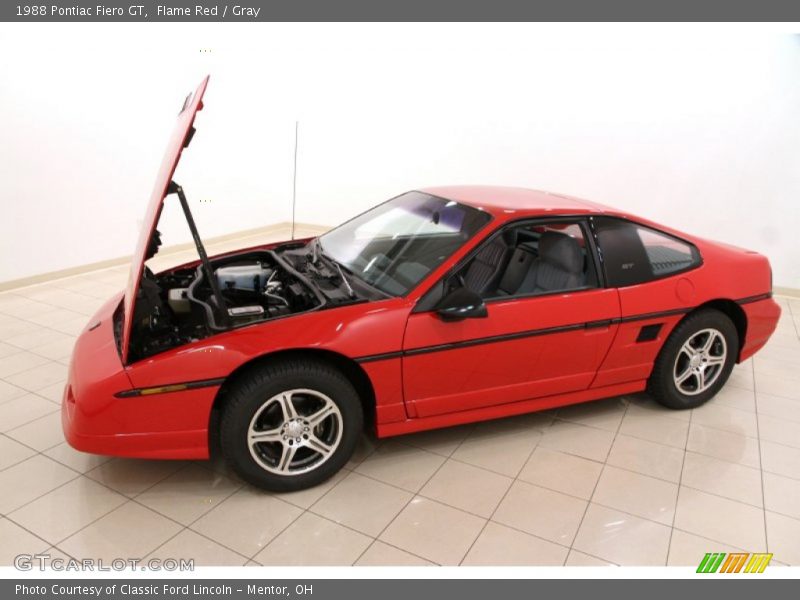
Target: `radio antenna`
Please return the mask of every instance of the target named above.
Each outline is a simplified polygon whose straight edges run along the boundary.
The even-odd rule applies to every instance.
[[[296,207],[296,191],[297,169],[298,136],[299,125],[299,121],[295,121],[295,136],[294,155],[293,178],[292,207],[291,237],[292,241],[295,239]]]

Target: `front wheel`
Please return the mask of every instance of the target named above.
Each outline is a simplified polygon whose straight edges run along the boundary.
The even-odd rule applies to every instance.
[[[325,364],[310,360],[299,360],[266,366],[250,373],[234,384],[224,408],[220,427],[222,452],[229,464],[238,475],[253,485],[272,491],[293,491],[314,486],[335,474],[351,457],[363,428],[363,414],[358,395],[350,382],[337,370]]]
[[[705,403],[719,391],[728,379],[735,363],[739,343],[737,330],[728,316],[714,309],[704,309],[691,315],[678,325],[669,337],[657,358],[648,385],[648,391],[656,400],[665,406],[675,409],[695,408]]]

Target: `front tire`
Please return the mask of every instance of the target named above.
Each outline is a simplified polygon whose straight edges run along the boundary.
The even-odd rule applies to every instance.
[[[241,478],[257,487],[276,492],[294,491],[314,486],[328,479],[343,467],[352,455],[363,429],[363,411],[358,395],[348,379],[336,369],[319,361],[301,359],[271,364],[250,372],[233,385],[224,408],[220,428],[221,449],[226,461]]]
[[[678,325],[668,338],[657,358],[648,383],[648,391],[660,404],[673,409],[688,409],[700,406],[713,397],[723,386],[729,377],[735,363],[739,345],[737,329],[728,316],[716,309],[704,309],[690,315]]]

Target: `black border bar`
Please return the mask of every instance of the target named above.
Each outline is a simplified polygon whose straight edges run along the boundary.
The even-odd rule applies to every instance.
[[[277,569],[249,568],[255,575],[245,578],[170,578],[147,579],[135,578],[137,572],[120,574],[126,576],[112,579],[90,578],[88,572],[83,579],[16,578],[0,582],[1,597],[34,600],[91,600],[99,597],[89,592],[89,588],[100,589],[102,600],[128,600],[145,597],[157,600],[264,600],[277,597],[312,600],[352,600],[356,598],[380,598],[384,600],[440,600],[444,598],[458,598],[462,600],[484,600],[488,598],[526,599],[540,597],[599,598],[647,598],[651,600],[705,600],[713,596],[720,596],[730,600],[747,600],[766,597],[788,598],[795,597],[797,584],[788,567],[769,566],[772,577],[745,575],[695,574],[695,566],[683,569],[686,579],[658,579],[657,571],[650,579],[621,579],[631,572],[602,579],[579,578],[577,569],[568,566],[561,579],[536,578],[542,571],[519,569],[511,572],[516,578],[528,574],[528,579],[499,578],[497,574],[488,572],[481,578],[445,579],[433,574],[424,579],[412,575],[414,571],[400,571],[392,574],[396,579],[354,578],[356,570],[351,577],[339,579],[314,579],[315,569],[308,568],[309,577],[291,579],[270,577]],[[132,588],[154,590],[150,595],[129,593]],[[38,590],[38,593],[18,591],[19,587]],[[708,542],[708,549],[714,550],[716,542]],[[597,574],[617,571],[615,566],[611,571],[597,570]],[[702,554],[697,559],[698,564],[703,558]],[[285,592],[278,595],[276,588]]]
[[[541,22],[800,22],[800,4],[795,0],[693,0],[652,1],[634,0],[413,0],[391,1],[365,0],[253,0],[241,2],[219,2],[211,0],[171,1],[136,0],[125,2],[117,0],[49,0],[45,2],[16,0],[0,3],[0,21],[25,22],[369,22],[503,22],[518,21]],[[39,8],[43,6],[46,10],[39,14]]]

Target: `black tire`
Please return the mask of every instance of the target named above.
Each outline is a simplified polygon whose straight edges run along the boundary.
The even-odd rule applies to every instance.
[[[220,442],[222,453],[230,467],[244,480],[255,486],[271,491],[284,492],[306,489],[327,480],[343,467],[351,457],[363,430],[363,410],[358,394],[348,379],[339,371],[323,362],[310,359],[294,359],[266,365],[246,373],[231,386],[223,409],[220,427]],[[305,390],[323,396],[338,408],[338,415],[334,415],[316,427],[310,426],[315,433],[319,427],[333,428],[333,419],[341,422],[336,447],[323,461],[316,466],[311,458],[307,459],[309,471],[280,474],[267,469],[280,467],[271,460],[281,461],[275,456],[286,450],[286,442],[272,442],[254,445],[252,453],[248,439],[251,422],[270,411],[275,412],[271,405],[265,409],[267,401],[290,390]],[[295,400],[290,402],[301,416],[297,403],[318,401],[314,395],[294,394]],[[296,456],[303,452],[312,458],[315,450],[309,446],[297,444],[295,448]],[[284,418],[286,413],[282,404],[278,401],[279,419]],[[277,431],[269,426],[268,431]]]
[[[655,362],[647,387],[649,394],[661,404],[672,409],[688,409],[700,406],[713,397],[724,385],[729,377],[737,358],[739,346],[738,331],[729,317],[720,311],[708,308],[700,310],[689,315],[675,328],[666,341]],[[685,343],[704,330],[715,330],[721,334],[725,343],[725,359],[716,377],[706,390],[684,393],[676,382],[676,371],[678,367],[679,354]],[[695,379],[696,387],[700,384]],[[679,360],[687,360],[683,357]]]

